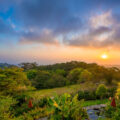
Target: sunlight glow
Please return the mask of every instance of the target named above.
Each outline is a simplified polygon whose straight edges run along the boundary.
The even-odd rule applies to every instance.
[[[104,53],[104,54],[101,55],[101,58],[104,59],[108,59],[108,55]]]

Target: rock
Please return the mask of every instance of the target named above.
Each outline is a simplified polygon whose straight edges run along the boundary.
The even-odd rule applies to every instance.
[[[107,106],[105,104],[102,104],[98,105],[94,105],[86,107],[84,107],[84,109],[89,110],[89,109],[98,110],[102,108],[105,108]]]

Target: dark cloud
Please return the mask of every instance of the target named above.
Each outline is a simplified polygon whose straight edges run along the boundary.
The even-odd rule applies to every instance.
[[[70,5],[68,0],[65,1],[65,0],[58,1],[54,0],[48,1],[50,0],[40,0],[36,1],[28,0],[22,0],[21,3],[16,6],[16,18],[24,24],[26,28],[33,27],[46,28],[53,29],[57,31],[68,31],[72,30],[72,31],[79,27],[80,29],[81,25],[81,22],[80,17],[75,15],[74,10],[71,9],[72,5],[71,4]]]
[[[108,27],[104,26],[100,26],[99,28],[95,29],[90,29],[90,34],[93,36],[100,35],[101,34],[110,32],[112,29]]]
[[[76,14],[74,10],[76,8],[72,8],[73,6],[73,1],[65,0],[58,1],[54,0],[48,1],[50,0],[41,0],[35,1],[29,0],[23,1],[25,0],[20,0],[22,1],[18,3],[20,4],[16,4],[14,17],[23,25],[24,29],[26,29],[29,31],[29,29],[38,29],[37,33],[32,34],[30,31],[29,34],[25,35],[27,33],[21,34],[23,35],[21,40],[23,41],[21,42],[25,41],[29,43],[31,41],[32,43],[36,42],[43,43],[49,42],[47,43],[54,43],[55,41],[55,36],[59,35],[68,34],[69,32],[73,32],[78,31],[82,28],[83,25],[81,20],[81,16]],[[52,35],[48,35],[44,37],[43,38],[43,33],[40,32],[45,29],[49,29],[53,32]],[[35,39],[32,39],[33,38]]]
[[[40,32],[28,32],[23,34],[21,38],[20,43],[25,44],[32,43],[36,43],[51,44],[58,44],[58,41],[55,35],[52,35],[54,34],[50,31],[48,30],[44,30],[39,33]]]
[[[111,13],[113,12],[105,12],[101,14],[98,14],[97,18],[96,16],[91,16],[94,17],[94,24],[91,25],[90,21],[89,23],[88,21],[89,25],[85,32],[82,33],[84,34],[78,34],[73,37],[69,38],[71,37],[65,37],[64,39],[64,43],[67,45],[78,47],[91,47],[98,48],[102,47],[100,48],[107,47],[119,47],[120,45],[120,24],[119,19],[120,21],[120,15],[116,14],[118,15]],[[109,19],[110,18],[112,19]]]
[[[7,18],[5,17],[10,13],[8,12],[11,7],[13,8],[13,12],[10,18],[15,22],[16,26],[18,26],[17,30],[17,34],[15,31],[11,26],[11,25],[4,22],[4,20],[0,19],[0,33],[10,34],[14,35],[19,34],[20,38],[20,43],[41,43],[54,44],[59,43],[59,41],[58,37],[61,36],[65,39],[63,39],[63,44],[65,44],[73,46],[89,46],[98,47],[107,46],[119,43],[120,34],[119,33],[119,28],[116,24],[120,24],[119,20],[120,20],[118,8],[117,10],[115,9],[119,7],[120,3],[120,0],[115,0],[113,3],[113,0],[81,0],[10,0],[12,1],[6,0],[1,0],[0,3],[0,11],[4,13],[3,17]],[[104,25],[104,24],[96,28],[95,28],[89,24],[89,18],[90,18],[92,14],[94,17],[94,13],[100,13],[100,11],[107,11],[110,10],[117,13],[117,14],[111,17],[114,18],[113,25],[112,27],[108,25],[108,26]],[[104,34],[108,34],[108,37],[104,38],[104,40],[102,40],[101,36],[105,37]],[[74,37],[69,38],[73,33]],[[82,34],[80,33],[82,30]]]

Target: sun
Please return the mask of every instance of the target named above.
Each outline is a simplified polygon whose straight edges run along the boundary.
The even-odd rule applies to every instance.
[[[108,59],[108,55],[104,53],[104,54],[101,55],[101,58],[104,59]]]

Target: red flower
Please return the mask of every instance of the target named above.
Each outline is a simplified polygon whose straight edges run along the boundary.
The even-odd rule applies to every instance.
[[[112,107],[116,107],[115,97],[114,99],[113,97],[111,104]]]
[[[32,108],[33,107],[32,102],[32,100],[30,98],[28,105],[29,108]]]

